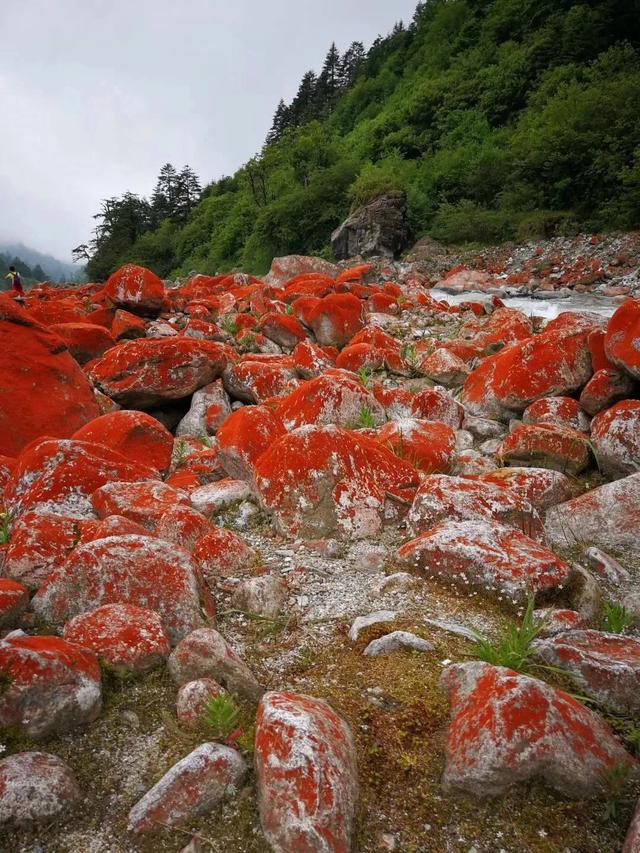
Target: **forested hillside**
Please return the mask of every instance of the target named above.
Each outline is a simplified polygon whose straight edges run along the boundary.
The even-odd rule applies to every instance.
[[[4,278],[10,266],[14,266],[19,273],[24,283],[30,283],[41,282],[47,279],[47,274],[38,263],[33,268],[20,258],[4,252],[0,252],[0,281],[3,282],[2,288],[7,289],[11,286],[9,282],[5,282]]]
[[[640,224],[640,4],[635,0],[430,0],[419,4],[409,25],[398,23],[387,37],[378,39],[368,51],[356,42],[342,56],[332,45],[320,73],[306,72],[292,104],[280,103],[262,151],[230,177],[222,177],[201,191],[191,170],[168,174],[178,194],[171,203],[164,173],[151,201],[130,194],[104,202],[92,243],[78,248],[76,256],[87,258],[89,277],[101,280],[124,261],[136,261],[161,274],[224,271],[240,266],[253,272],[265,272],[273,256],[292,253],[329,255],[329,235],[351,209],[390,188],[407,191],[410,222],[415,237],[427,234],[449,243],[482,242],[531,238],[586,229],[634,228]]]

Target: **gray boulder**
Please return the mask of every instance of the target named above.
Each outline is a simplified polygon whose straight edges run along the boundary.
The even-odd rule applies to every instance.
[[[341,260],[358,255],[365,257],[378,256],[395,257],[407,246],[410,234],[407,218],[407,207],[405,194],[401,192],[389,192],[378,197],[365,206],[358,209],[345,220],[332,234],[331,241],[335,257]]]

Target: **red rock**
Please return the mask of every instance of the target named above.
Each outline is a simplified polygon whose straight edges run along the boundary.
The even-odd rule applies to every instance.
[[[589,421],[582,410],[578,401],[571,397],[546,397],[536,401],[526,408],[522,416],[522,422],[526,425],[532,425],[547,424],[566,427],[583,432],[587,432],[589,428]]]
[[[582,614],[575,610],[567,609],[544,608],[535,610],[533,616],[536,621],[544,623],[544,627],[540,630],[539,636],[542,638],[550,637],[565,631],[584,628],[588,627],[588,621]]]
[[[208,518],[234,505],[254,498],[253,486],[244,481],[226,478],[216,482],[199,487],[191,491],[190,496],[191,503],[194,508]]]
[[[249,569],[257,560],[257,555],[245,542],[242,538],[233,532],[224,528],[213,528],[204,536],[199,539],[193,551],[193,558],[199,566],[205,581],[210,588],[214,587],[218,577],[226,578],[236,575],[243,569]]]
[[[79,536],[78,544],[82,544],[113,536],[128,535],[130,534],[147,536],[151,533],[139,524],[119,515],[109,515],[103,519],[97,520],[93,519],[87,520],[80,520],[76,523]]]
[[[29,593],[27,588],[21,584],[7,577],[0,577],[0,627],[11,627],[29,604]]]
[[[539,538],[541,531],[540,518],[531,505],[517,492],[482,480],[434,474],[424,480],[417,492],[407,517],[407,521],[412,535],[416,536],[445,521],[494,520],[523,531],[534,538]]]
[[[291,303],[300,297],[313,296],[319,298],[326,296],[334,290],[335,284],[333,278],[317,273],[311,273],[298,275],[286,282],[283,288],[283,298],[285,302]]]
[[[593,372],[596,373],[604,369],[611,369],[614,367],[608,359],[605,353],[605,346],[606,330],[600,329],[596,329],[589,334],[588,339],[588,344],[591,356]]]
[[[260,816],[265,837],[273,849],[286,853],[318,853],[324,851],[347,853],[352,849],[352,835],[355,809],[358,797],[357,760],[351,732],[346,722],[322,700],[294,693],[269,693],[263,697],[258,708],[255,744],[255,756]]]
[[[460,386],[469,374],[469,370],[463,360],[447,349],[439,348],[420,362],[419,367],[420,372],[434,381],[446,386]]]
[[[440,386],[427,388],[415,395],[412,405],[412,414],[417,418],[445,423],[455,430],[460,428],[464,414],[464,409],[451,395],[446,389]]]
[[[249,360],[228,367],[223,374],[223,383],[226,391],[233,397],[246,403],[259,404],[271,398],[280,396],[288,393],[297,387],[299,383],[293,368],[280,363],[266,363],[256,360]]]
[[[493,521],[476,520],[443,522],[399,548],[398,556],[404,564],[417,567],[428,577],[439,577],[471,588],[498,592],[521,602],[529,591],[535,594],[548,594],[566,585],[573,575],[572,568],[547,548],[515,529]]]
[[[315,378],[334,366],[335,362],[319,347],[308,341],[301,341],[295,348],[292,353],[292,359],[294,363],[296,371],[302,379],[308,379]]]
[[[348,372],[335,370],[304,383],[280,402],[277,413],[288,431],[304,425],[315,425],[320,426],[332,424],[344,427],[355,427],[360,421],[363,409],[368,410],[376,426],[381,424],[386,420],[383,408],[357,378]]]
[[[531,464],[537,467],[546,467],[571,474],[577,474],[587,468],[591,460],[588,440],[584,433],[567,427],[556,426],[546,423],[535,425],[522,425],[515,428],[501,443],[496,453],[499,458],[508,464],[523,465]]]
[[[285,434],[285,428],[279,414],[264,406],[245,406],[229,416],[219,430],[217,435],[219,460],[224,469],[231,477],[249,481],[253,480],[255,462],[269,447],[276,439]]]
[[[66,348],[61,338],[36,322],[9,297],[0,295],[0,396],[3,402],[0,408],[0,454],[15,458],[28,443],[44,434],[55,437],[66,438],[99,414],[99,409],[92,389],[81,369]]]
[[[444,423],[409,418],[387,422],[378,433],[377,440],[382,444],[389,447],[400,458],[409,462],[417,469],[429,474],[447,472],[451,469],[456,446],[456,436],[452,428]]]
[[[203,624],[199,598],[198,568],[187,552],[173,544],[155,538],[132,535],[121,535],[98,540],[77,546],[64,563],[54,570],[32,601],[33,609],[43,618],[55,624],[64,623],[70,618],[105,604],[125,603],[155,611],[160,615],[164,628],[172,643],[176,643],[183,637]]]
[[[12,526],[10,541],[5,558],[4,573],[8,577],[25,585],[32,590],[37,589],[55,567],[64,561],[76,544],[78,537],[77,520],[57,515],[34,512],[27,512],[22,514]]]
[[[24,752],[14,754],[0,761],[0,825],[10,822],[22,826],[37,821],[49,821],[58,817],[61,813],[70,809],[80,797],[80,791],[72,771],[61,759],[56,756],[40,752]]]
[[[71,354],[79,364],[83,364],[93,359],[101,356],[110,348],[114,346],[116,342],[110,332],[102,326],[85,323],[64,323],[50,325],[50,330],[61,337]]]
[[[189,506],[177,505],[168,508],[161,516],[155,528],[155,533],[157,537],[176,544],[189,551],[193,549],[200,538],[207,534],[211,529],[211,524],[203,515]]]
[[[348,293],[334,293],[322,298],[309,316],[309,324],[313,331],[319,344],[333,346],[340,348],[347,344],[354,334],[364,326],[362,304],[358,298]]]
[[[532,403],[543,397],[565,395],[578,390],[588,381],[592,374],[591,359],[587,341],[591,327],[580,328],[578,324],[567,328],[549,325],[543,333],[511,345],[495,355],[488,357],[470,375],[465,382],[462,402],[470,413],[490,417],[507,418],[510,412],[522,412]]]
[[[640,713],[640,694],[637,689],[640,682],[640,639],[592,630],[574,630],[561,633],[536,645],[535,656],[540,661],[568,672],[580,688],[580,692],[596,700],[614,712],[635,717]]]
[[[591,436],[598,465],[605,475],[619,478],[637,472],[640,468],[640,401],[628,400],[618,403],[597,415],[592,421]]]
[[[7,637],[0,642],[0,671],[4,683],[0,698],[0,728],[14,727],[28,738],[37,738],[61,734],[96,719],[101,709],[100,668],[94,654],[58,637],[46,636],[29,636],[21,634]]]
[[[629,551],[640,554],[640,541],[638,537],[640,526],[640,472],[601,486],[548,510],[545,521],[545,533],[551,545],[565,547],[594,544],[606,549]]]
[[[168,339],[142,339],[120,343],[91,365],[87,372],[103,392],[123,406],[147,409],[161,402],[189,397],[197,389],[214,381],[224,370],[229,354],[227,348],[220,344],[183,337],[175,337]]]
[[[226,691],[216,682],[208,678],[201,678],[183,684],[178,691],[176,702],[176,711],[178,719],[184,724],[195,729],[202,725],[208,702],[214,698],[226,695]]]
[[[116,341],[128,340],[132,340],[145,337],[146,333],[146,321],[139,317],[124,310],[119,309],[115,311],[111,327],[111,334]]]
[[[273,259],[269,273],[265,278],[265,283],[276,286],[281,286],[298,276],[310,276],[316,274],[333,280],[339,271],[335,264],[318,257],[291,255]]]
[[[371,370],[384,370],[402,375],[408,375],[409,367],[401,355],[399,345],[389,346],[379,346],[365,342],[349,343],[340,353],[336,361],[337,368],[356,372],[364,368]]]
[[[280,313],[268,313],[262,317],[258,326],[261,332],[270,340],[287,349],[292,349],[301,341],[306,340],[306,334],[300,323],[294,316]]]
[[[444,789],[457,789],[481,797],[501,795],[514,784],[540,778],[563,795],[580,798],[602,795],[603,777],[617,766],[635,764],[599,716],[570,696],[536,679],[478,661],[449,666],[442,675],[441,684],[450,697],[451,717],[447,739],[446,764],[443,780]]]
[[[571,481],[562,473],[548,469],[534,468],[503,467],[480,475],[477,479],[487,483],[508,489],[518,497],[532,505],[536,510],[545,511],[552,506],[569,500],[573,494]]]
[[[321,298],[317,296],[301,296],[293,301],[291,305],[294,315],[300,322],[305,327],[311,330],[311,316],[321,301]]]
[[[123,308],[135,314],[152,315],[159,313],[162,307],[164,296],[164,286],[160,278],[146,268],[132,264],[126,264],[111,275],[105,284],[103,291],[113,304],[120,308]]]
[[[140,673],[146,672],[162,664],[170,652],[169,641],[163,627],[159,616],[156,612],[128,604],[121,603],[101,606],[94,610],[79,615],[67,622],[64,631],[64,639],[95,653],[101,661],[117,671]]]
[[[0,498],[15,469],[17,463],[16,459],[9,457],[0,455]]]
[[[202,628],[192,632],[179,643],[170,655],[168,663],[169,671],[174,682],[179,685],[198,678],[211,678],[229,691],[252,701],[257,701],[264,692],[247,666],[218,632],[212,628]]]
[[[605,353],[610,362],[636,379],[640,379],[640,299],[629,299],[620,306],[609,320],[605,340]]]
[[[159,826],[177,826],[211,812],[216,805],[231,791],[240,787],[247,770],[245,762],[239,752],[221,744],[205,743],[200,745],[187,756],[175,764],[144,796],[129,812],[128,829],[136,833],[156,832]]]
[[[165,483],[157,481],[143,481],[134,483],[120,482],[109,482],[96,490],[91,497],[92,504],[98,516],[103,519],[112,515],[119,515],[134,521],[148,530],[154,530],[164,513],[179,504],[187,506],[189,499],[185,494],[177,491]]]
[[[34,508],[39,512],[78,518],[94,516],[90,498],[92,493],[106,483],[114,480],[129,482],[157,477],[157,472],[142,465],[131,463],[120,454],[102,445],[81,441],[44,439],[26,448],[19,458],[11,479],[5,490],[6,505],[18,514]]]
[[[144,412],[123,410],[101,416],[90,422],[75,433],[73,438],[105,445],[121,454],[132,462],[137,462],[163,472],[168,470],[173,449],[173,435],[157,420]]]
[[[264,507],[274,514],[276,525],[283,534],[315,539],[338,533],[360,538],[377,535],[382,528],[386,499],[400,498],[403,502],[411,498],[418,484],[418,476],[414,468],[377,442],[333,426],[321,427],[303,427],[278,439],[256,463],[256,481]]]
[[[374,269],[374,264],[364,263],[346,269],[339,273],[335,278],[336,284],[340,284],[350,282],[359,282],[363,280],[366,275]]]
[[[373,383],[371,390],[375,398],[384,408],[386,416],[391,420],[399,420],[410,417],[414,414],[413,409],[414,395],[406,389],[400,388],[386,389],[379,383]],[[417,413],[416,417],[421,417]]]
[[[616,403],[634,395],[636,388],[636,384],[630,376],[621,371],[614,368],[606,368],[596,372],[583,389],[580,398],[580,405],[588,414],[593,416]]]

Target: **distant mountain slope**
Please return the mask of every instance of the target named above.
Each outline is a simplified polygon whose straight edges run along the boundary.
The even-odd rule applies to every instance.
[[[16,257],[33,270],[38,266],[46,273],[47,278],[57,281],[62,280],[75,281],[82,268],[69,262],[62,261],[50,255],[43,253],[19,243],[0,240],[0,253],[5,256]]]

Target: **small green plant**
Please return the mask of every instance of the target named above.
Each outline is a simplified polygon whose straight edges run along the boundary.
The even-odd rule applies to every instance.
[[[11,531],[11,526],[13,519],[13,514],[4,511],[0,513],[0,544],[5,544],[10,541]]]
[[[374,415],[370,407],[365,404],[361,408],[359,414],[358,427],[370,429],[376,426]]]
[[[178,467],[184,461],[189,447],[189,443],[184,439],[178,439],[175,444],[174,453],[175,463]]]
[[[212,729],[212,736],[216,739],[223,739],[227,738],[236,730],[239,717],[239,710],[231,698],[224,695],[220,695],[210,698],[206,704],[203,720]]]
[[[624,632],[633,622],[633,617],[625,607],[617,602],[605,601],[603,605],[603,613],[600,620],[600,626],[603,631],[620,634]]]
[[[289,304],[287,304],[283,312],[287,315],[293,315],[293,307]]]
[[[199,439],[203,446],[209,449],[213,448],[215,446],[214,441],[212,437],[206,434],[202,434]]]
[[[401,358],[411,366],[415,366],[418,359],[418,355],[416,345],[408,343],[401,347]]]
[[[372,380],[372,373],[371,369],[365,366],[363,366],[358,369],[357,373],[362,385],[367,389],[370,389]]]
[[[235,337],[238,332],[239,328],[237,323],[234,318],[231,314],[225,314],[220,323],[221,328],[230,335]]]
[[[604,819],[607,821],[618,819],[620,807],[626,803],[628,796],[626,789],[633,767],[632,763],[619,761],[603,773],[601,777],[606,797],[604,804]]]
[[[476,634],[477,638],[471,653],[474,658],[485,661],[496,666],[503,666],[522,673],[529,673],[537,669],[555,669],[551,667],[535,663],[533,659],[533,643],[545,626],[547,619],[539,620],[534,617],[534,599],[530,594],[527,599],[527,604],[520,626],[515,626],[511,624],[505,626],[500,636],[495,640],[490,640],[480,634]]]

